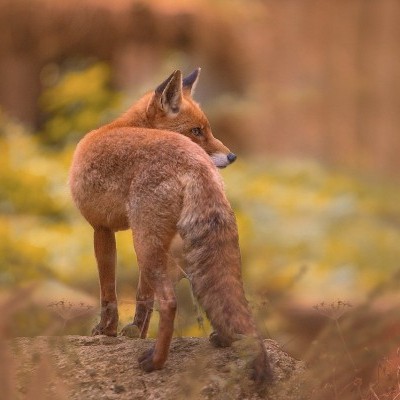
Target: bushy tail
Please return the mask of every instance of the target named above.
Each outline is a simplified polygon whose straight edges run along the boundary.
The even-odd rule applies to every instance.
[[[203,184],[197,180],[191,180],[186,186],[183,202],[183,207],[180,220],[178,224],[178,229],[184,243],[184,247],[187,273],[191,282],[194,293],[214,328],[222,345],[229,345],[241,335],[252,337],[258,340],[261,345],[257,356],[260,372],[256,372],[262,380],[270,376],[270,371],[264,348],[260,339],[244,293],[241,275],[241,264],[236,221],[232,210],[220,184],[209,180]]]

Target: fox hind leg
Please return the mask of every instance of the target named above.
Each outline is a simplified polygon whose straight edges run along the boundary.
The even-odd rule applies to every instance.
[[[154,290],[155,297],[159,304],[159,324],[157,338],[156,342],[153,348],[143,354],[139,359],[139,365],[143,370],[148,372],[162,368],[167,358],[173,331],[176,308],[176,300],[172,281],[168,275],[167,263],[168,259],[168,248],[173,235],[169,232],[165,232],[161,240],[161,235],[149,241],[149,233],[143,234],[135,235],[135,248],[139,265],[141,277],[141,282],[146,282],[146,285]],[[153,231],[150,235],[154,235]]]
[[[150,320],[153,311],[154,299],[154,291],[143,278],[143,274],[140,274],[136,298],[136,302],[135,315],[132,323],[125,326],[121,331],[121,335],[133,338],[146,338]],[[174,285],[175,286],[184,275],[183,269],[184,269],[183,243],[179,235],[175,235],[168,252],[168,259],[167,263],[168,274]]]
[[[139,365],[144,371],[148,372],[162,368],[168,356],[170,344],[172,338],[174,326],[174,322],[176,310],[176,300],[172,283],[167,278],[157,285],[156,293],[156,297],[159,303],[159,310],[160,316],[159,325],[156,343],[153,348],[143,354],[139,359]]]
[[[99,324],[92,329],[92,335],[99,335],[103,334],[109,336],[116,336],[118,323],[118,313],[115,278],[116,252],[116,245],[114,232],[106,228],[95,228],[94,233],[94,249],[97,262],[100,285],[101,314]]]

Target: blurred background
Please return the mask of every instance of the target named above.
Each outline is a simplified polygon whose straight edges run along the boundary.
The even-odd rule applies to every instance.
[[[0,328],[5,336],[46,334],[87,334],[97,319],[98,291],[97,271],[92,248],[92,230],[72,205],[67,185],[68,170],[75,144],[85,133],[113,119],[178,68],[186,74],[201,65],[202,72],[195,96],[210,119],[214,134],[238,155],[238,162],[221,172],[238,219],[246,290],[262,331],[298,358],[312,360],[337,341],[336,363],[340,353],[353,370],[367,370],[369,375],[397,345],[400,323],[398,286],[400,261],[400,3],[396,0],[297,1],[259,0],[152,0],[97,0],[58,2],[48,0],[0,0],[0,300],[4,318]],[[122,324],[132,319],[138,273],[130,232],[118,233],[118,290]],[[208,335],[210,327],[201,327],[185,280],[177,288],[180,299],[176,335]],[[156,317],[150,334],[155,335]],[[340,320],[341,336],[335,331]]]

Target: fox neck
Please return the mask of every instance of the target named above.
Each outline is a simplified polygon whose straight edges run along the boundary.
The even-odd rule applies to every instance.
[[[148,105],[152,95],[152,93],[148,93],[139,100],[134,104],[123,114],[111,123],[115,127],[132,127],[149,128],[153,128],[151,121],[148,117],[147,110]]]

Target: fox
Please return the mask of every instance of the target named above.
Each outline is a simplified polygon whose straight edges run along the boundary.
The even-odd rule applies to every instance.
[[[237,226],[234,213],[226,196],[222,179],[217,168],[225,168],[237,158],[219,141],[213,137],[208,120],[192,96],[201,69],[197,69],[184,79],[180,70],[175,71],[153,91],[146,94],[123,115],[112,122],[88,133],[78,143],[73,156],[69,176],[69,185],[73,200],[82,215],[93,228],[94,248],[100,283],[100,320],[91,334],[116,336],[118,326],[118,310],[116,290],[116,251],[115,232],[131,229],[139,270],[139,283],[137,291],[137,308],[134,323],[145,338],[155,298],[159,305],[159,324],[155,344],[138,358],[139,367],[146,372],[162,369],[167,359],[173,334],[177,303],[169,267],[171,263],[170,246],[175,237],[180,236],[182,243],[186,274],[191,283],[193,292],[214,329],[209,341],[215,346],[229,346],[235,341],[248,337],[254,343],[250,377],[258,383],[272,381],[272,372],[267,353],[246,299],[241,274],[241,261]]]
[[[178,120],[171,120],[163,108],[161,95],[173,78],[174,72],[156,88],[155,93],[149,92],[133,105],[128,111],[111,123],[107,125],[107,129],[115,128],[123,126],[132,126],[146,128],[171,130],[183,134],[204,149],[218,168],[225,168],[236,160],[237,156],[233,153],[219,140],[214,137],[207,119],[197,103],[193,101],[193,95],[198,84],[201,68],[198,68],[182,80],[182,89],[179,85],[170,89],[171,95],[183,96],[183,102],[188,104],[189,111],[198,114],[199,126],[193,125],[185,126]],[[140,291],[137,292],[135,315],[132,323],[127,325],[121,330],[120,334],[131,338],[135,337],[146,338],[150,319],[153,307],[144,303],[140,296]],[[183,242],[177,234],[171,243],[170,255],[175,254],[169,257],[168,264],[169,273],[175,284],[184,276],[185,265],[183,255]],[[93,334],[101,334],[102,330],[95,327]]]

